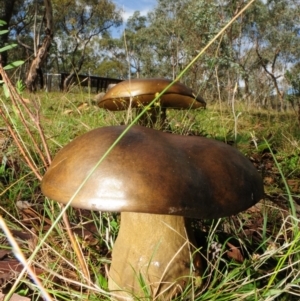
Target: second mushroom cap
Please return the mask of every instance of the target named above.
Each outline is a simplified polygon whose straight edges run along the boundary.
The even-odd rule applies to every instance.
[[[114,111],[128,109],[130,102],[132,108],[137,108],[148,105],[155,97],[157,92],[158,93],[162,92],[172,81],[167,79],[153,78],[148,78],[144,79],[133,79],[124,81],[109,89],[102,99],[98,102],[98,106],[102,108]],[[194,109],[204,107],[207,105],[201,96],[195,96],[192,90],[180,82],[176,82],[164,93],[160,99],[160,106],[163,108],[186,109]]]

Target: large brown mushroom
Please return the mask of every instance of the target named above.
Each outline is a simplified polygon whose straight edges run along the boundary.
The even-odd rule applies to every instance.
[[[109,290],[118,293],[118,299],[131,300],[131,296],[143,297],[143,289],[140,280],[142,276],[153,298],[161,295],[163,299],[168,299],[189,284],[194,276],[201,275],[201,262],[195,250],[193,235],[190,229],[190,218],[200,218],[211,219],[232,215],[244,210],[258,202],[263,196],[263,186],[261,177],[248,159],[234,148],[218,141],[201,137],[175,135],[140,126],[133,126],[104,159],[86,181],[86,179],[99,160],[124,130],[125,126],[114,126],[95,129],[75,139],[58,152],[42,181],[42,191],[47,197],[65,204],[73,197],[71,206],[84,209],[121,212],[121,223],[119,233],[112,252],[112,261],[109,274]],[[74,197],[74,194],[85,180],[85,183]]]
[[[167,79],[155,78],[147,78],[145,79],[133,79],[124,81],[117,84],[107,91],[107,93],[97,103],[99,107],[109,110],[114,111],[124,110],[130,108],[136,108],[139,113],[145,106],[150,104],[154,99],[157,93],[162,92],[172,81]],[[159,119],[161,124],[165,123],[166,115],[166,108],[179,109],[192,109],[205,108],[206,104],[202,97],[195,95],[192,90],[180,82],[176,82],[163,94],[157,103],[153,105],[144,117],[140,119],[140,124],[147,125],[149,120],[151,126]]]

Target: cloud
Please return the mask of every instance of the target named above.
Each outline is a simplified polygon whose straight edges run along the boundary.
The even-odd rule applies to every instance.
[[[155,5],[157,4],[157,0],[130,0],[132,1],[124,0],[113,0],[116,5],[122,10],[123,25],[117,29],[112,29],[112,34],[114,38],[119,38],[124,30],[126,26],[126,23],[129,17],[133,15],[135,11],[139,11],[142,16],[147,16],[148,12],[149,12],[154,9]]]
[[[126,9],[122,14],[123,21],[126,23],[129,17],[131,17],[136,10],[134,9]],[[140,14],[143,16],[147,16],[148,12],[152,10],[154,8],[146,8],[142,10],[139,10]]]
[[[123,10],[122,16],[124,22],[127,22],[128,18],[132,16],[135,11],[140,11],[141,15],[146,16],[149,11],[153,10],[156,3],[156,0],[132,0],[130,1],[118,0],[113,1],[117,4],[117,6]]]

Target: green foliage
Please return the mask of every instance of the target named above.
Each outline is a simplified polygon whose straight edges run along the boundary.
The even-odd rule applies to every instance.
[[[7,65],[2,69],[7,70],[8,70],[16,68],[20,66],[25,62],[21,60],[20,61],[16,61],[11,63]],[[11,49],[13,48],[8,48]],[[1,53],[1,48],[0,51]]]
[[[60,46],[56,48],[61,66],[61,70],[68,72],[74,69],[78,72],[83,67],[82,73],[88,73],[88,67],[83,65],[84,62],[88,63],[97,61],[98,59],[93,56],[99,51],[99,47],[91,42],[96,38],[102,36],[106,36],[111,28],[120,26],[122,22],[120,12],[112,1],[106,1],[102,0],[98,1],[83,1],[78,1],[57,1],[53,1],[54,10],[57,12],[54,17],[55,29],[56,34],[60,37]],[[70,5],[72,5],[72,9],[70,11]],[[96,49],[92,49],[94,45]],[[93,67],[91,70],[93,74]]]
[[[4,180],[8,175],[8,173],[6,169],[6,162],[5,162],[6,160],[4,159],[5,157],[1,160],[0,164],[1,162],[0,169],[0,194],[1,196],[4,192],[4,183],[1,182],[4,182]]]
[[[99,273],[98,280],[98,285],[102,288],[106,290],[108,290],[108,282],[107,278],[100,274]]]
[[[260,43],[264,62],[272,62],[274,46],[282,41],[275,36],[282,25],[285,35],[285,42],[293,48],[292,52],[296,55],[297,49],[289,39],[298,39],[288,29],[288,12],[293,26],[297,26],[297,8],[283,0],[276,6],[277,1],[256,1],[256,5],[235,24],[205,55],[202,60],[195,63],[190,72],[184,75],[184,81],[199,91],[200,86],[207,96],[219,101],[214,108],[210,105],[206,111],[196,112],[171,111],[167,113],[172,132],[188,135],[202,135],[227,142],[232,142],[253,160],[257,167],[275,178],[265,188],[270,199],[279,195],[277,202],[271,203],[266,200],[250,211],[231,218],[201,224],[195,231],[205,231],[208,242],[219,241],[220,232],[224,232],[230,236],[236,238],[245,250],[244,259],[241,263],[227,256],[227,240],[221,244],[221,253],[209,261],[203,279],[195,281],[205,285],[202,289],[198,285],[189,287],[174,300],[192,299],[196,301],[213,300],[223,301],[228,300],[298,300],[300,295],[300,275],[299,213],[296,212],[294,198],[298,193],[292,193],[286,183],[287,178],[299,179],[299,145],[299,127],[294,121],[294,116],[290,113],[280,114],[261,109],[258,113],[237,99],[236,112],[243,112],[241,118],[222,104],[224,99],[231,105],[232,97],[231,90],[241,78],[245,81],[245,94],[241,93],[241,98],[251,96],[255,99],[269,95],[272,88],[263,71],[255,53],[255,39]],[[238,1],[224,2],[185,0],[175,2],[160,0],[153,13],[146,19],[138,13],[134,14],[126,28],[129,53],[122,46],[123,40],[101,39],[101,48],[110,51],[109,59],[102,57],[103,70],[114,68],[114,74],[121,73],[125,75],[129,56],[130,70],[135,76],[139,71],[142,76],[176,76],[189,61],[239,8]],[[97,300],[107,300],[107,278],[103,267],[110,263],[110,251],[119,228],[119,222],[116,216],[95,213],[91,214],[71,208],[70,215],[72,228],[77,231],[79,244],[91,274],[91,283],[83,277],[76,256],[62,225],[58,223],[50,234],[32,263],[54,272],[51,276],[44,276],[44,285],[56,299],[64,300]],[[124,121],[124,112],[110,113],[91,106],[82,107],[89,95],[79,94],[60,94],[51,93],[37,95],[43,105],[40,112],[46,138],[53,154],[75,137],[95,127],[119,124]],[[7,218],[11,225],[19,225],[23,230],[27,229],[26,220],[21,219],[14,207],[17,199],[24,200],[36,205],[37,221],[31,221],[37,232],[34,241],[43,239],[47,228],[61,212],[60,208],[40,195],[40,183],[33,178],[15,150],[11,155],[20,165],[21,169],[0,167],[0,174],[9,180],[0,182],[1,202],[12,205],[0,210],[15,213]],[[53,0],[54,4],[64,9],[56,11],[62,17],[66,8],[70,14],[68,26],[60,25],[59,37],[64,37],[68,29],[71,33],[63,46],[67,51],[67,42],[74,46],[71,36],[75,31],[78,10],[70,11],[66,1]],[[87,65],[102,69],[97,56],[98,47],[95,52],[87,47]],[[25,131],[19,123],[17,111],[12,111],[12,120],[24,144],[28,144]],[[279,68],[291,59],[288,47],[284,47],[279,55]],[[150,294],[143,277],[137,273],[147,301]],[[66,68],[71,66],[70,61],[80,59],[81,52],[76,49],[72,58],[67,57]],[[32,252],[31,241],[22,247],[28,257]],[[204,258],[210,258],[210,250],[208,245],[207,250],[203,248]],[[16,84],[20,94],[24,87],[21,81]],[[89,223],[95,225],[97,230],[87,231]],[[23,283],[34,290],[31,283],[24,278]],[[288,202],[283,203],[281,197],[288,197]],[[52,276],[58,277],[63,276],[58,283]],[[96,3],[92,0],[84,3],[92,5]],[[94,245],[91,238],[98,238]],[[80,0],[77,5],[86,5]],[[62,56],[61,66],[65,63]],[[109,63],[113,55],[113,64]],[[271,193],[276,187],[276,194]]]
[[[21,94],[25,91],[26,87],[26,86],[23,82],[22,80],[17,80],[16,85],[16,89],[19,94]]]
[[[18,60],[19,61],[15,61],[3,67],[4,70],[8,70],[13,69],[20,66],[24,63],[24,61]],[[16,44],[11,44],[0,48],[0,55],[4,52],[9,51],[16,47],[18,45]],[[9,92],[7,88],[6,84],[4,84],[3,80],[0,80],[0,84],[3,84],[3,88],[4,94],[6,98],[9,98]],[[1,31],[0,32],[0,36],[8,32],[8,30],[3,30]],[[6,24],[6,23],[7,22],[0,20],[0,27]]]
[[[192,296],[194,301],[265,300],[289,300],[298,285],[298,263],[297,255],[300,251],[299,239],[292,227],[291,217],[286,216],[286,210],[269,203],[261,203],[261,212],[248,212],[216,222],[206,221],[199,230],[204,230],[209,242],[216,241],[221,243],[221,253],[209,263],[203,279],[195,279],[196,283],[185,289],[175,300],[181,300]],[[88,287],[82,276],[78,261],[63,227],[58,224],[35,260],[58,275],[65,275],[63,287],[45,276],[44,286],[58,298],[64,300],[74,299],[95,300],[109,299],[102,290],[106,291],[108,287],[107,277],[103,266],[109,267],[111,249],[119,228],[119,220],[116,214],[82,212],[76,209],[69,209],[70,224],[77,230],[79,243],[89,268],[92,280],[97,286]],[[124,112],[111,113],[92,106],[85,107],[82,111],[78,109],[88,96],[84,94],[39,93],[35,96],[44,104],[41,108],[42,121],[52,154],[56,153],[61,147],[77,136],[95,127],[119,124],[124,121]],[[293,147],[287,147],[288,141],[285,136],[300,139],[298,129],[289,115],[279,115],[275,113],[270,119],[268,111],[258,113],[254,111],[248,112],[237,103],[236,111],[244,113],[239,120],[239,128],[236,146],[250,157],[260,155],[267,150],[268,143],[264,142],[266,147],[259,147],[269,132],[281,132],[268,139],[270,145],[277,150],[276,157],[280,163],[279,167],[285,172],[297,166],[296,153]],[[168,117],[173,132],[194,135],[203,135],[224,141],[233,139],[234,118],[231,111],[223,107],[217,109],[209,108],[200,112],[168,111]],[[12,175],[13,169],[6,170],[4,176],[10,175],[9,182],[3,182],[4,189],[10,188],[0,198],[7,204],[11,204],[9,211],[16,214],[15,201],[20,200],[35,204],[33,208],[40,213],[39,220],[46,224],[47,219],[53,222],[61,210],[58,206],[41,196],[39,188],[40,183],[33,178],[16,152],[12,151],[10,155],[17,159],[22,166],[21,171]],[[225,231],[229,236],[237,239],[246,250],[244,262],[237,262],[227,256],[227,241],[222,241],[220,233]],[[136,274],[148,301],[150,293],[142,275]],[[208,244],[207,251],[203,246],[201,250],[205,256],[210,256]],[[26,138],[25,130],[18,125],[20,135]],[[252,145],[253,136],[257,139],[258,148]],[[45,232],[39,230],[39,239],[43,239]],[[88,230],[90,225],[94,225],[92,235]],[[282,187],[281,182],[277,180],[274,186]],[[26,244],[23,252],[30,254]],[[203,283],[205,289],[199,287],[198,283]],[[267,194],[273,188],[266,187]],[[289,177],[294,178],[296,173],[291,173]],[[83,290],[78,289],[82,285],[86,285]],[[287,194],[283,188],[280,193]],[[262,130],[257,130],[258,123]],[[36,229],[44,229],[39,225]],[[74,277],[77,282],[74,286]],[[24,279],[24,285],[28,283]]]
[[[13,43],[11,44],[10,44],[0,48],[0,54],[7,51],[11,50],[19,45],[14,43]],[[19,66],[24,62],[22,61],[17,61],[8,65],[4,66],[4,70],[8,70]],[[8,33],[10,31],[6,30],[0,30],[0,36]],[[6,25],[7,23],[5,21],[1,20],[0,21],[0,27]]]
[[[3,26],[7,24],[7,22],[4,22],[6,21],[0,19],[0,26]],[[7,31],[9,30],[0,30],[0,35],[2,35],[9,32]]]
[[[298,154],[296,154],[288,156],[287,154],[283,154],[282,156],[282,160],[279,164],[280,167],[284,175],[288,178],[292,177],[291,176],[295,177],[300,176],[300,153]]]
[[[298,104],[300,104],[300,63],[297,63],[291,70],[287,70],[285,74],[285,78],[289,84],[290,85],[290,89],[287,96],[286,95],[287,100],[291,103],[294,108]]]
[[[74,70],[81,73],[119,78],[136,77],[160,77],[175,78],[191,60],[212,38],[244,5],[237,1],[221,2],[211,0],[207,1],[189,0],[160,0],[154,8],[145,17],[138,11],[134,12],[126,24],[124,32],[119,31],[120,37],[111,37],[112,29],[121,26],[121,9],[112,2],[101,0],[79,1],[53,0],[55,32],[54,41],[50,51],[50,58],[47,62],[46,70],[54,73]],[[293,1],[284,0],[278,1],[267,1],[257,0],[206,52],[183,76],[183,81],[209,101],[227,101],[231,98],[236,82],[238,86],[238,93],[247,104],[257,104],[261,106],[275,106],[267,102],[271,95],[278,94],[281,89],[286,94],[296,87],[298,80],[295,72],[291,81],[286,74],[285,79],[289,86],[276,75],[282,75],[283,70],[292,70],[299,62],[300,39],[298,34],[300,9],[299,0]],[[16,32],[19,32],[23,43],[30,46],[32,34],[31,30],[35,12],[34,0],[24,1],[18,0],[18,11],[14,10],[11,20],[14,29],[10,34],[11,43],[16,44]],[[9,49],[12,62],[27,57],[25,49],[19,48]],[[43,1],[38,1],[37,22],[42,22]],[[288,101],[287,105],[296,104],[298,100],[293,96],[287,96]]]

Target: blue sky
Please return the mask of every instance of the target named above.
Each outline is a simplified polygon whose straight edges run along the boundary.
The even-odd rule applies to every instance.
[[[140,11],[142,16],[143,15],[147,15],[148,11],[153,10],[153,9],[156,5],[157,1],[155,0],[111,0],[119,7],[123,10],[123,20],[125,23],[128,18],[128,17],[132,16],[135,11]],[[120,27],[117,31],[113,33],[114,37],[115,35],[119,36],[123,30],[124,29]]]

